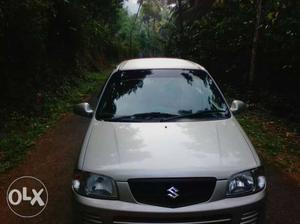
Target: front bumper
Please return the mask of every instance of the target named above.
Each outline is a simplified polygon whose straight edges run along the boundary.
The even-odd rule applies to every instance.
[[[118,182],[120,200],[103,200],[84,197],[74,192],[74,216],[76,222],[88,224],[111,223],[121,224],[128,223],[164,223],[168,224],[172,223],[181,224],[185,223],[192,224],[256,224],[263,223],[265,202],[265,190],[252,195],[234,198],[224,198],[225,192],[222,191],[227,181],[219,181],[211,198],[208,202],[177,208],[170,208],[141,204],[135,201],[130,191],[129,186],[126,182]]]

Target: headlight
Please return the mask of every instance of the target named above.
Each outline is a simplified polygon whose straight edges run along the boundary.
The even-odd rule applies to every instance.
[[[228,184],[227,195],[227,196],[232,197],[239,196],[243,196],[248,194],[255,193],[264,189],[266,185],[266,181],[265,177],[263,173],[263,169],[261,168],[251,170],[242,172],[232,176],[229,180]]]
[[[112,178],[100,175],[87,172],[77,171],[76,170],[72,183],[72,187],[77,193],[88,197],[102,199],[117,199],[118,197],[117,189],[115,181]]]

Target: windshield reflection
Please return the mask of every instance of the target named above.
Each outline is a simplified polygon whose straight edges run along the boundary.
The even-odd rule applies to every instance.
[[[189,114],[204,111],[227,111],[228,109],[223,98],[212,79],[206,72],[198,70],[136,70],[134,71],[128,71],[118,72],[113,75],[108,84],[100,101],[96,114],[96,119],[106,119],[119,118],[123,116],[127,119],[137,120],[137,115],[144,115],[139,117],[140,120],[145,118],[149,119],[153,115],[153,119],[162,116],[172,116]],[[225,116],[220,114],[217,116]],[[207,114],[208,118],[211,115]]]

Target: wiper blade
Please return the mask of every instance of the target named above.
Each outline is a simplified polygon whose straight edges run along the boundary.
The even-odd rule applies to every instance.
[[[207,115],[211,115],[220,114],[227,112],[226,110],[213,110],[209,111],[200,111],[193,113],[188,114],[178,115],[172,117],[166,118],[161,120],[161,122],[172,121],[170,120],[175,120],[183,118],[198,117],[202,117]]]
[[[177,115],[167,113],[155,112],[150,112],[148,113],[139,113],[131,115],[119,116],[106,119],[106,120],[113,121],[120,121],[129,120],[142,119],[146,119],[146,120],[155,118],[159,118],[172,117]]]

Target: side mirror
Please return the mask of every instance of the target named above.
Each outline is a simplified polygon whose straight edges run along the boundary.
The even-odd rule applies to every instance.
[[[75,114],[85,117],[91,118],[92,117],[94,112],[89,103],[85,102],[83,103],[82,103],[75,105],[73,110]]]
[[[232,105],[231,103],[231,107],[230,109],[233,114],[239,114],[237,113],[241,112],[246,109],[247,105],[242,101],[238,100],[233,100]]]

